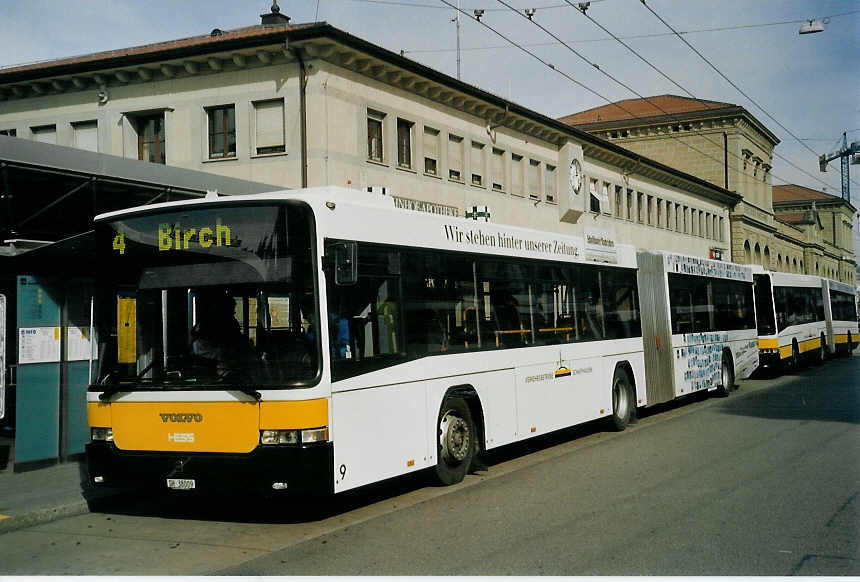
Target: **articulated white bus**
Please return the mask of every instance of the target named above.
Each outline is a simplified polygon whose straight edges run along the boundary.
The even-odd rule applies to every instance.
[[[823,279],[825,291],[826,342],[828,353],[832,355],[849,355],[860,341],[860,333],[858,333],[858,324],[855,289],[851,285],[828,279]]]
[[[611,242],[597,251],[578,238],[396,208],[392,197],[330,187],[250,196],[160,204],[101,215],[96,220],[96,240],[103,274],[95,304],[99,343],[98,376],[87,392],[92,441],[87,447],[89,477],[96,486],[151,483],[159,488],[206,490],[236,484],[246,490],[323,494],[336,493],[413,471],[433,468],[443,484],[458,483],[481,452],[605,416],[620,431],[640,407],[653,405],[696,390],[730,390],[735,376],[744,378],[757,355],[745,345],[752,316],[752,279],[747,268],[664,254],[638,283],[635,249]],[[648,286],[647,311],[660,311],[673,328],[648,323],[645,344],[658,346],[652,364],[646,365],[638,287]]]
[[[638,277],[643,316],[643,329],[648,401],[662,401],[705,389],[718,389],[726,396],[735,386],[735,379],[747,379],[759,365],[752,269],[748,266],[670,253],[639,250],[638,255]]]
[[[756,286],[756,306],[758,317],[758,342],[762,368],[773,368],[788,365],[795,369],[805,360],[820,364],[825,357],[827,327],[825,313],[825,291],[823,280],[817,276],[766,271],[758,266],[754,266]]]

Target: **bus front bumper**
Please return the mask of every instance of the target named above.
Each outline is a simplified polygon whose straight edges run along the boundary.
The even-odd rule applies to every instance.
[[[333,446],[331,442],[302,446],[259,446],[248,454],[202,453],[175,453],[120,450],[113,442],[92,442],[86,445],[87,468],[90,485],[118,488],[168,490],[168,479],[194,480],[193,490],[201,493],[238,491],[261,494],[312,495],[328,495],[334,493],[333,472]]]

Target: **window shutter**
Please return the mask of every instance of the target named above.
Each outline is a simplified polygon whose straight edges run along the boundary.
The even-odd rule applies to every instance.
[[[454,136],[449,136],[448,159],[448,165],[451,170],[456,170],[462,174],[462,138]]]
[[[32,129],[34,136],[34,141],[45,143],[56,144],[56,126],[52,125]]]
[[[523,158],[513,153],[511,166],[512,174],[512,178],[511,191],[513,194],[522,195],[523,177]]]
[[[75,147],[81,149],[96,152],[98,151],[98,126],[96,122],[74,124],[74,133]]]
[[[504,150],[500,150],[495,148],[493,149],[492,164],[492,176],[491,178],[493,186],[499,185],[499,189],[504,189]]]
[[[281,146],[285,145],[284,134],[284,107],[283,100],[273,100],[271,101],[255,103],[256,117],[256,139],[255,144],[257,148],[265,148]]]
[[[424,156],[438,161],[438,131],[429,128],[425,128],[424,133],[423,146]]]

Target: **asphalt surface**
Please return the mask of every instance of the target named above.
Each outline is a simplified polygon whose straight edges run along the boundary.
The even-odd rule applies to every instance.
[[[217,574],[392,575],[524,575],[541,574],[564,575],[860,575],[858,547],[860,468],[860,360],[838,361],[782,380],[773,388],[708,401],[693,412],[639,427],[622,435],[418,505],[320,537],[222,571]]]

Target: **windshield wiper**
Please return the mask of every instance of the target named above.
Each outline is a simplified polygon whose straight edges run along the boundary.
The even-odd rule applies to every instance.
[[[238,390],[252,397],[257,401],[261,401],[262,397],[261,393],[252,387],[250,386],[235,386]]]

